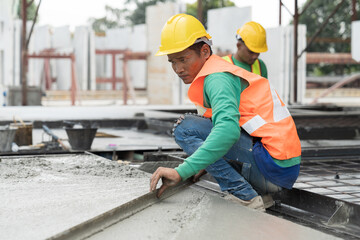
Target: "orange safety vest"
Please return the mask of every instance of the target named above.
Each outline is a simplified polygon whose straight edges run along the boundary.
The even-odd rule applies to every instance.
[[[254,63],[251,66],[251,72],[252,72],[261,76],[261,65],[259,59],[256,59]],[[232,59],[232,55],[231,54],[223,57],[221,57],[230,63],[234,64],[235,65]]]
[[[295,124],[287,108],[278,95],[276,91],[272,89],[268,80],[258,75],[247,71],[230,63],[218,56],[212,55],[205,63],[200,71],[191,84],[188,91],[188,97],[196,106],[200,115],[210,118],[212,115],[212,109],[204,107],[203,91],[204,85],[204,80],[207,75],[218,72],[229,72],[247,81],[250,85],[242,92],[239,107],[240,116],[239,125],[252,136],[261,138],[262,143],[272,157],[279,160],[284,160],[300,156],[301,154],[301,146]]]

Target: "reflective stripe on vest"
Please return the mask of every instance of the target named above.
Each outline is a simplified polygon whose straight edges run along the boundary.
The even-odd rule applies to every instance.
[[[249,85],[241,94],[239,109],[240,114],[239,125],[252,136],[261,138],[261,141],[272,157],[281,160],[297,157],[301,155],[301,145],[294,122],[288,110],[274,89],[272,89],[268,80],[256,74],[247,71],[234,65],[213,54],[205,63],[200,71],[190,86],[188,93],[189,99],[200,109],[199,114],[208,117],[212,117],[212,109],[204,107],[203,91],[205,77],[210,74],[218,72],[229,72],[247,81]]]
[[[257,58],[254,63],[251,66],[251,72],[252,72],[261,76],[261,65],[259,60]],[[223,57],[222,58],[228,62],[233,64],[235,65],[232,59],[232,55],[228,55]]]
[[[242,126],[245,131],[250,135],[255,131],[261,127],[262,126],[266,124],[266,122],[261,116],[257,115],[251,119],[244,124]]]
[[[278,122],[286,118],[291,116],[290,113],[286,107],[281,105],[281,101],[278,95],[274,89],[271,89],[272,98],[273,102],[273,116],[274,122]],[[257,115],[256,115],[244,124],[242,126],[247,133],[251,135],[252,133],[267,123],[261,116]]]

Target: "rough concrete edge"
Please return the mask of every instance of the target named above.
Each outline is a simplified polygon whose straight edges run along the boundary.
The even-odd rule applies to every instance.
[[[178,185],[167,190],[160,199],[156,197],[156,192],[151,192],[117,207],[93,218],[86,221],[53,236],[47,239],[49,240],[82,239],[89,237],[129,217],[162,200],[169,197],[188,186],[192,184],[190,181],[184,181]]]

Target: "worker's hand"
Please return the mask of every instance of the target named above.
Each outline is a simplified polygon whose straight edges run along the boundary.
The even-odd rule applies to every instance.
[[[155,191],[156,189],[157,184],[161,177],[162,181],[162,185],[159,189],[157,193],[157,197],[159,198],[162,194],[168,187],[173,186],[177,184],[181,181],[181,177],[175,169],[169,168],[159,167],[153,174],[151,178],[150,187],[150,191]]]
[[[199,181],[200,177],[206,174],[207,173],[205,169],[201,170],[197,173],[197,174],[192,177],[192,180],[194,183]]]

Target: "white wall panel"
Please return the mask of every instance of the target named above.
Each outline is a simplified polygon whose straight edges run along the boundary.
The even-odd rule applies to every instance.
[[[51,41],[50,26],[35,26],[31,38],[29,45],[29,54],[33,53],[38,54],[45,49],[48,49],[52,47]],[[29,58],[29,63],[28,76],[27,74],[28,80],[28,85],[31,86],[41,86],[39,85],[45,86],[43,81],[41,85],[41,83],[44,79],[43,73],[44,69],[44,59],[39,59]],[[27,32],[32,27],[30,22],[27,26]]]
[[[95,42],[95,34],[93,30],[89,27],[89,69],[90,67],[89,74],[89,85],[90,83],[89,89],[92,90],[96,90],[96,58],[95,49],[96,51]]]
[[[148,98],[150,104],[178,104],[182,101],[184,94],[182,91],[184,85],[180,79],[176,76],[167,60],[167,56],[155,56],[155,54],[158,50],[160,45],[161,31],[167,20],[172,16],[180,12],[180,5],[173,3],[166,3],[148,7],[146,10],[147,40],[147,48],[150,53],[147,67],[148,75]]]
[[[272,85],[277,91],[282,99],[286,104],[290,104],[294,103],[293,98],[294,93],[293,72],[293,63],[294,59],[293,54],[293,26],[285,26],[287,27],[282,27],[266,29],[267,37],[268,51],[260,54],[260,58],[265,62],[268,70],[268,78]],[[306,53],[304,53],[298,61],[298,72],[297,95],[297,102],[303,103],[305,94],[306,82]],[[306,47],[306,25],[299,25],[298,30],[298,55]]]
[[[69,26],[62,26],[64,27],[60,27],[54,28],[54,33],[52,37],[53,46],[59,54],[60,53],[68,54],[74,51],[73,50],[71,35],[69,28]],[[71,60],[69,59],[59,59],[61,60],[56,60],[56,64],[57,88],[59,90],[70,90],[71,88]]]
[[[357,61],[360,62],[360,25],[360,21],[353,21],[351,25],[351,50],[352,58]]]
[[[76,68],[76,73],[77,81],[78,85],[81,90],[87,90],[88,88],[88,67],[89,39],[89,34],[88,27],[84,26],[79,26],[75,28],[73,43],[74,47],[75,58]]]
[[[285,42],[286,42],[286,33],[284,27],[279,27],[281,28],[276,28],[266,29],[267,39],[268,51],[260,54],[259,58],[265,62],[267,68],[268,74],[268,78],[271,84],[275,89],[278,93],[284,102],[287,102],[289,85],[287,81],[285,81],[285,76],[286,72],[285,71],[287,58],[286,54],[287,54]]]
[[[0,0],[0,85],[4,86],[10,86],[14,84],[14,78],[13,74],[14,70],[14,44],[13,38],[14,28],[15,12],[18,1],[10,0]]]
[[[251,7],[245,7],[241,8],[235,7],[225,7],[227,8],[212,9],[208,11],[208,33],[212,36],[213,44],[213,49],[216,54],[219,50],[223,52],[229,51],[231,53],[235,52],[237,48],[236,47],[237,40],[235,39],[237,29],[239,29],[242,25],[251,20]]]
[[[146,88],[147,66],[146,61],[144,60],[131,60],[133,61],[129,61],[129,69],[131,78],[134,88]],[[129,44],[129,49],[133,51],[134,52],[146,52],[147,45],[146,36],[146,27],[145,23],[140,25],[135,25],[132,30],[133,30],[131,36],[131,40]]]

